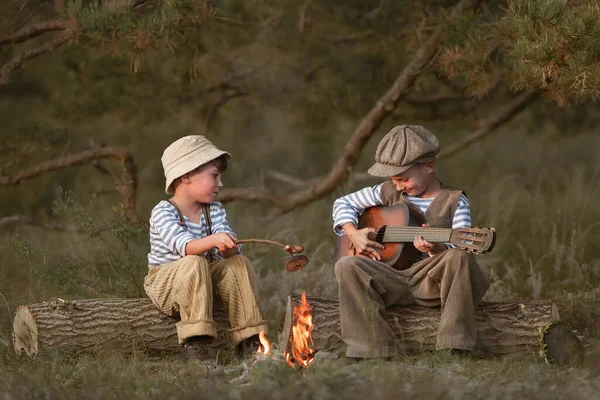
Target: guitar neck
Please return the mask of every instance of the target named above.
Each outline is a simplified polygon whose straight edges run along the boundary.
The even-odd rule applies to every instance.
[[[433,243],[445,243],[450,241],[452,229],[446,228],[428,228],[405,226],[386,226],[382,242],[385,243],[394,243],[403,242],[401,243],[413,242],[417,236],[422,236],[424,240]]]

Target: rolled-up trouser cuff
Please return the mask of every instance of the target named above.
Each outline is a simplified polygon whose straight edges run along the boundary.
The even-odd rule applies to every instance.
[[[346,354],[347,357],[362,358],[370,358],[393,357],[398,354],[397,347],[392,345],[392,346],[371,347],[365,346],[348,346]]]
[[[262,331],[266,334],[268,334],[269,330],[268,322],[266,320],[262,320],[247,325],[242,327],[239,327],[227,330],[227,335],[229,346],[233,348],[238,345],[241,341],[254,335],[256,335]]]
[[[194,321],[181,321],[176,324],[178,339],[179,344],[183,344],[188,338],[195,336],[208,336],[212,338],[211,342],[215,341],[217,337],[217,331],[215,322],[206,320],[198,320]]]

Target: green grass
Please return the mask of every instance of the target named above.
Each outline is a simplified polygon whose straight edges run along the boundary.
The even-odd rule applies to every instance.
[[[4,399],[74,399],[78,398],[107,399],[219,398],[227,399],[258,398],[287,399],[291,398],[308,399],[418,398],[571,399],[594,398],[600,388],[599,353],[585,365],[577,368],[548,366],[541,359],[531,356],[516,356],[490,360],[480,360],[451,355],[445,352],[399,357],[390,361],[372,360],[356,364],[348,364],[339,352],[328,353],[320,352],[307,370],[298,371],[281,362],[267,360],[256,363],[250,357],[241,362],[220,363],[213,367],[193,363],[184,363],[175,358],[152,359],[140,354],[129,356],[108,353],[76,356],[60,355],[38,357],[33,359],[19,358],[9,353],[3,353],[0,363],[0,396]]]

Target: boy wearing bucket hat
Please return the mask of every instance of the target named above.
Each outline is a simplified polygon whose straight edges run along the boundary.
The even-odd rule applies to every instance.
[[[255,274],[249,259],[239,254],[242,248],[234,243],[235,235],[227,220],[224,206],[215,200],[221,186],[221,174],[226,168],[230,154],[219,149],[203,136],[194,135],[181,138],[173,143],[165,150],[161,159],[166,179],[166,193],[174,196],[168,201],[161,201],[153,208],[150,219],[150,237],[149,270],[144,282],[145,291],[156,306],[163,312],[169,315],[179,314],[181,321],[176,324],[178,340],[183,346],[183,358],[206,360],[213,358],[206,345],[217,338],[216,324],[213,320],[213,299],[222,303],[231,323],[231,328],[227,332],[228,343],[242,355],[252,352],[257,348],[259,331],[268,332],[268,323],[261,316],[255,294]]]
[[[377,250],[384,246],[369,239],[367,234],[375,230],[371,228],[357,229],[358,217],[365,209],[374,206],[390,206],[402,203],[423,214],[428,226],[442,228],[463,228],[471,225],[469,202],[463,192],[444,185],[437,177],[435,171],[435,155],[441,150],[437,138],[424,127],[415,125],[395,126],[379,143],[375,156],[376,162],[368,171],[371,175],[391,179],[385,183],[370,187],[337,199],[333,207],[334,231],[339,235],[346,234],[361,257],[349,256],[339,259],[334,268],[338,283],[342,337],[348,347],[346,355],[351,358],[393,357],[402,348],[396,341],[385,318],[385,309],[390,306],[416,304],[424,306],[443,306],[436,342],[436,349],[452,349],[460,353],[474,349],[476,333],[474,309],[489,287],[489,282],[472,254],[443,243],[429,243],[419,236],[412,243],[424,256],[406,270],[397,270],[380,261],[381,257]]]

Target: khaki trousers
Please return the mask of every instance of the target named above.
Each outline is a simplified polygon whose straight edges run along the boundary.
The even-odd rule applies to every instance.
[[[350,256],[341,258],[335,265],[335,274],[338,281],[340,316],[342,338],[347,345],[347,356],[365,358],[395,356],[401,348],[385,318],[385,309],[390,306],[415,304],[425,306],[442,306],[441,317],[437,335],[436,349],[450,348],[471,350],[475,347],[476,331],[474,309],[489,287],[489,281],[483,273],[473,255],[458,249],[449,249],[441,253],[416,263],[406,270],[400,272],[381,262],[362,257]]]
[[[256,277],[250,261],[245,256],[237,255],[232,257],[210,263],[202,256],[187,256],[171,263],[150,267],[144,282],[144,288],[149,297],[162,312],[168,315],[180,315],[181,321],[176,324],[179,344],[183,343],[188,337],[205,335],[216,339],[217,335],[216,325],[213,319],[213,300],[221,301],[231,323],[231,329],[227,330],[228,344],[233,348],[243,340],[262,331],[268,334],[268,322],[262,319],[255,296],[255,285]]]

